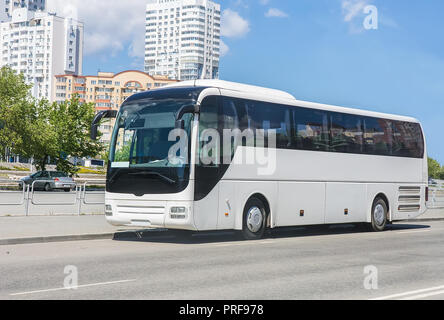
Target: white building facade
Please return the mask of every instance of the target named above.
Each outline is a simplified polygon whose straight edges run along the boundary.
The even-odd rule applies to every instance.
[[[0,22],[4,22],[9,20],[12,18],[12,14],[15,9],[23,8],[27,8],[32,11],[36,11],[40,10],[44,11],[46,6],[46,0],[0,0]]]
[[[35,98],[45,98],[51,101],[54,75],[67,74],[82,74],[83,52],[83,24],[74,20],[60,17],[43,11],[34,12],[24,7],[13,11],[10,21],[0,23],[0,66],[9,65],[13,70],[23,74],[28,84],[33,84],[32,93]]]
[[[219,79],[220,38],[220,5],[210,0],[148,0],[146,15],[145,60],[145,72],[154,75],[167,76],[172,79],[184,80],[205,79]]]

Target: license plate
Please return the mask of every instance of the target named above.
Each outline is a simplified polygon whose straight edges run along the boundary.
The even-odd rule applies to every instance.
[[[70,188],[72,186],[68,185],[64,185],[64,187]]]

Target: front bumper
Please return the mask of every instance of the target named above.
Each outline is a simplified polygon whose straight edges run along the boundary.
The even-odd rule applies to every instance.
[[[106,218],[109,223],[115,226],[125,226],[151,228],[166,228],[184,230],[191,230],[196,231],[193,219],[193,201],[140,201],[106,200],[106,206],[108,207],[106,211]],[[174,207],[185,207],[187,212],[179,214],[172,213],[170,209]]]

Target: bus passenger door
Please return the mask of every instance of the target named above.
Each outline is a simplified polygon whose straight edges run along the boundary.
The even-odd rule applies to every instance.
[[[201,231],[217,229],[217,218],[219,210],[219,191],[220,169],[220,146],[218,134],[219,118],[219,97],[215,96],[208,96],[201,102],[201,110],[199,118],[199,140],[197,144],[195,171],[194,214],[194,222],[197,229]]]

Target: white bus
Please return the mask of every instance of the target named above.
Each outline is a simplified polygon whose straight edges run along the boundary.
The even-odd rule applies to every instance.
[[[428,172],[425,139],[420,123],[412,118],[299,101],[289,94],[281,91],[216,80],[197,80],[182,82],[159,89],[133,95],[124,102],[119,111],[104,111],[97,115],[92,127],[92,137],[96,138],[98,125],[103,118],[117,116],[110,149],[106,191],[106,217],[109,223],[119,226],[151,227],[197,231],[224,230],[240,230],[246,239],[262,239],[265,229],[290,226],[353,223],[367,223],[375,231],[382,231],[393,221],[415,218],[426,211]],[[188,137],[186,159],[182,156],[180,161],[170,161],[171,151],[178,138],[171,139],[171,132],[181,127]],[[238,140],[229,138],[229,145],[204,134],[211,129],[223,135],[229,129],[244,133]],[[248,151],[259,151],[268,155],[269,163],[245,160]],[[220,157],[220,161],[204,162],[200,158],[204,149],[213,160]],[[248,144],[247,131],[264,137]],[[231,156],[228,163],[222,157],[227,154],[228,148]]]

